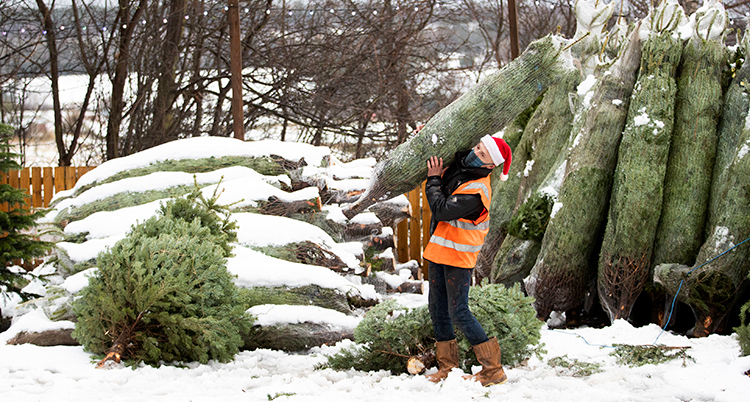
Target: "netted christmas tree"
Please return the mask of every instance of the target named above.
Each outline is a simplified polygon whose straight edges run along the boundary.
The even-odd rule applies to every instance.
[[[89,280],[89,285],[80,292],[80,297],[73,305],[78,320],[73,335],[89,352],[106,355],[99,366],[110,360],[118,361],[122,359],[154,365],[177,361],[196,361],[204,363],[212,359],[223,362],[229,361],[243,344],[242,336],[249,331],[253,320],[245,313],[249,305],[246,290],[237,287],[226,267],[226,259],[230,254],[229,241],[235,239],[234,226],[225,207],[218,206],[216,193],[211,199],[205,199],[197,189],[186,198],[175,199],[166,203],[157,215],[134,227],[128,236],[97,257],[99,272]]]
[[[41,241],[30,234],[30,230],[36,227],[36,220],[44,216],[47,212],[43,210],[30,211],[28,203],[29,197],[26,191],[14,187],[9,184],[0,184],[0,205],[6,205],[0,212],[0,297],[4,297],[9,293],[14,293],[20,295],[22,299],[27,300],[33,296],[22,291],[27,282],[18,272],[7,268],[14,262],[18,263],[45,255],[51,247],[51,243]],[[0,124],[0,172],[7,174],[11,170],[17,170],[22,168],[17,162],[19,155],[11,152],[9,142],[13,135],[13,128],[8,125]]]
[[[428,306],[411,309],[402,306],[393,299],[388,299],[370,310],[354,331],[354,337],[357,344],[329,357],[327,363],[321,367],[343,370],[351,368],[364,371],[388,370],[394,373],[403,373],[407,371],[407,360],[412,356],[429,354],[435,342]],[[531,298],[525,296],[518,285],[508,288],[502,285],[473,286],[470,291],[469,307],[490,338],[496,336],[502,352],[502,364],[507,365],[516,365],[534,353],[541,353],[541,348],[539,344],[542,321],[536,319]],[[465,371],[478,363],[469,343],[460,331],[456,331],[458,341],[461,366]]]
[[[733,328],[738,336],[742,356],[746,356],[750,355],[750,299],[741,307],[740,314],[741,326]],[[748,279],[750,279],[750,275],[748,275]]]

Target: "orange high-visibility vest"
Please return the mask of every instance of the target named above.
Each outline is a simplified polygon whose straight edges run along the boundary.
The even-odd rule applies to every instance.
[[[489,213],[491,194],[490,176],[467,182],[458,187],[452,194],[479,194],[485,209],[478,218],[474,221],[461,218],[449,221],[439,221],[423,253],[423,258],[436,263],[470,269],[475,267],[478,255],[483,245],[485,237],[489,231]]]

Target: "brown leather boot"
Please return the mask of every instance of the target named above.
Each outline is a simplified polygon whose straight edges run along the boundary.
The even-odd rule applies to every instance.
[[[456,339],[446,341],[436,342],[436,358],[439,367],[439,371],[425,377],[429,380],[436,383],[441,381],[446,378],[452,369],[458,367],[459,357],[458,348]]]
[[[501,358],[501,352],[496,337],[494,337],[483,343],[473,346],[474,351],[478,360],[482,366],[482,370],[473,376],[464,377],[480,381],[483,386],[502,384],[508,380],[500,362]]]

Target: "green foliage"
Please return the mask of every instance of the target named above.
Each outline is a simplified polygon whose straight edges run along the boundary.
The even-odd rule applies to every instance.
[[[741,324],[739,327],[735,327],[734,329],[738,336],[742,356],[746,356],[750,355],[750,320],[747,318],[750,317],[750,300],[741,307],[740,315],[741,319]]]
[[[189,222],[199,221],[203,227],[208,228],[211,235],[223,249],[225,258],[231,256],[231,252],[232,248],[229,244],[237,241],[237,236],[236,231],[237,227],[236,222],[230,220],[230,211],[231,205],[220,205],[218,202],[218,194],[215,192],[211,198],[205,199],[196,181],[193,191],[182,198],[176,198],[165,204],[160,208],[160,212],[163,216],[182,220]],[[153,228],[152,235],[158,235],[159,227]],[[220,184],[216,188],[220,188]]]
[[[525,240],[536,240],[541,241],[546,230],[550,217],[554,203],[552,198],[547,194],[535,192],[524,204],[520,206],[515,214],[511,219],[508,226],[508,233],[518,238]]]
[[[614,344],[615,350],[610,355],[617,357],[618,364],[634,367],[642,366],[648,364],[658,364],[670,361],[678,358],[687,359],[692,359],[687,353],[687,347],[670,347],[651,345],[636,345]]]
[[[357,344],[329,357],[327,363],[322,366],[337,369],[353,369],[365,371],[388,370],[394,373],[402,373],[406,371],[406,361],[410,356],[422,353],[433,347],[435,340],[428,308],[424,306],[414,309],[409,309],[399,305],[394,299],[389,299],[372,308],[354,330],[354,337]],[[496,336],[502,351],[502,363],[512,365],[517,364],[533,353],[540,353],[539,341],[542,322],[535,317],[535,312],[531,305],[531,299],[523,295],[518,285],[508,289],[501,285],[485,285],[480,287],[472,287],[470,294],[470,308],[487,333],[488,337]],[[457,331],[462,366],[466,369],[478,364],[469,344],[461,332]]]
[[[26,285],[26,280],[19,274],[7,268],[15,260],[28,260],[45,255],[52,247],[52,243],[40,241],[28,234],[30,230],[36,227],[36,220],[44,216],[48,212],[44,210],[30,211],[28,204],[28,196],[25,191],[15,188],[8,184],[0,184],[0,204],[7,203],[10,207],[8,212],[0,211],[0,295],[5,296],[9,293],[15,293],[21,296],[25,301],[33,296],[20,290]],[[11,152],[9,142],[13,135],[13,128],[0,123],[0,171],[7,173],[13,169],[20,169],[21,167],[16,161],[19,155]]]
[[[515,365],[523,361],[532,354],[542,354],[543,350],[540,344],[541,336],[540,329],[544,323],[536,317],[536,312],[532,306],[533,298],[526,296],[518,283],[508,288],[502,285],[485,285],[478,287],[472,287],[470,291],[470,309],[482,326],[489,337],[496,336],[502,351],[502,363],[508,365]],[[470,351],[470,344],[458,330],[460,349]],[[472,351],[468,358],[467,367],[480,364],[474,359]]]
[[[597,363],[584,362],[577,359],[571,361],[567,359],[567,355],[549,359],[548,364],[549,366],[563,369],[566,374],[575,377],[586,377],[597,373],[602,372],[601,365]]]
[[[432,346],[434,338],[430,316],[426,306],[415,309],[409,309],[402,306],[396,301],[391,298],[370,309],[354,331],[354,338],[358,345],[343,349],[338,353],[328,357],[328,362],[323,367],[344,370],[351,368],[362,371],[388,370],[394,373],[401,373],[406,371],[406,361],[409,356],[418,354]]]
[[[284,392],[282,393],[277,393],[273,395],[269,394],[267,396],[269,401],[271,401],[283,396],[289,397],[292,396],[296,395],[296,393],[292,393]]]
[[[229,361],[243,344],[242,335],[249,332],[253,320],[245,313],[249,305],[246,290],[237,287],[226,267],[226,258],[229,254],[228,241],[236,237],[227,216],[223,217],[216,211],[216,197],[206,200],[194,193],[192,197],[172,200],[165,205],[158,215],[133,228],[130,234],[98,257],[99,272],[90,278],[88,286],[82,290],[73,307],[78,319],[73,335],[87,350],[97,354],[104,354],[116,343],[124,346],[123,359],[155,365],[176,361],[198,361],[204,363],[211,359],[223,362]]]

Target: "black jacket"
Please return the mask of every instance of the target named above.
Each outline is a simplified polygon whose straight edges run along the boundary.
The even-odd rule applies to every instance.
[[[454,161],[442,176],[429,176],[426,183],[426,197],[432,213],[432,217],[430,225],[430,235],[434,232],[436,226],[439,221],[448,221],[461,218],[472,220],[477,219],[484,210],[484,206],[479,195],[471,194],[463,194],[453,195],[454,191],[461,185],[467,182],[488,176],[493,171],[489,169],[468,167],[464,165],[463,160],[470,151],[456,152]]]

